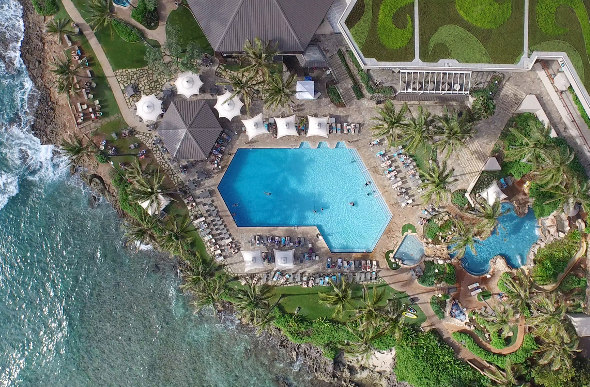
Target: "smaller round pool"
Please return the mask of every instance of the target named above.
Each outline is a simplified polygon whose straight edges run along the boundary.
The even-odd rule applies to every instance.
[[[420,262],[424,255],[424,247],[421,241],[413,234],[408,234],[410,235],[405,236],[400,245],[394,254],[394,258],[401,259],[403,264],[407,266],[412,266],[416,265]]]

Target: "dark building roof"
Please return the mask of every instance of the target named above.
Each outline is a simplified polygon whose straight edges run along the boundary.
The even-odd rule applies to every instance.
[[[173,101],[164,115],[163,119],[159,125],[158,132],[168,150],[172,156],[182,160],[202,160],[207,158],[222,130],[222,129],[209,105],[203,100],[192,100],[178,99]]]
[[[303,52],[321,23],[334,0],[188,0],[189,6],[214,50],[218,52],[242,52],[245,40],[252,40],[257,37],[264,41],[273,41],[278,43],[278,49],[283,52]]]

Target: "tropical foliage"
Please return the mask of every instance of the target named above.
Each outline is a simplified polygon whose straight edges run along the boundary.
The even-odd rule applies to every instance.
[[[442,116],[437,117],[438,125],[438,140],[436,144],[439,149],[444,153],[446,158],[459,149],[464,145],[466,141],[472,137],[474,133],[473,123],[464,115],[460,117],[458,112],[453,112],[445,111]]]
[[[72,63],[69,59],[65,59],[57,60],[53,63],[53,69],[51,69],[51,72],[56,75],[56,85],[58,92],[66,94],[75,91],[76,85],[76,78],[78,75],[78,71],[81,65]]]
[[[352,292],[350,284],[345,280],[335,283],[330,279],[331,288],[331,292],[327,293],[318,293],[320,302],[326,305],[330,306],[334,308],[334,316],[338,317],[342,317],[344,311],[352,305]]]
[[[407,104],[402,105],[402,106],[397,112],[395,107],[391,101],[387,100],[382,107],[377,109],[377,116],[374,117],[375,124],[372,128],[373,136],[378,138],[385,137],[390,147],[400,140],[401,136],[407,125],[406,115],[409,110]]]
[[[448,169],[446,161],[443,161],[441,165],[437,160],[431,162],[427,169],[420,169],[419,174],[422,180],[421,188],[424,190],[422,196],[425,202],[433,202],[436,204],[440,204],[448,201],[451,193],[450,185],[457,181],[454,177],[454,168]]]
[[[71,27],[71,20],[68,18],[54,18],[46,24],[46,31],[51,34],[56,35],[60,44],[63,42],[63,34],[73,33],[73,29]]]
[[[576,230],[569,233],[565,238],[557,240],[539,249],[535,255],[532,276],[537,283],[542,285],[552,283],[556,281],[559,274],[564,271],[570,261],[578,251],[580,243],[580,232]]]

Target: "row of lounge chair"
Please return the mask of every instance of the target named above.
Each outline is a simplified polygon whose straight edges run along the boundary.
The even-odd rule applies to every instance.
[[[379,271],[374,271],[350,273],[314,273],[300,272],[290,273],[279,271],[260,273],[255,277],[254,282],[259,284],[290,285],[299,285],[303,287],[326,286],[330,286],[338,283],[344,280],[351,283],[361,283],[376,282],[380,280]]]
[[[351,260],[347,261],[340,258],[335,261],[333,261],[331,257],[327,257],[326,268],[327,269],[358,271],[374,271],[378,270],[378,262],[375,260]]]
[[[381,167],[385,168],[384,173],[391,182],[392,188],[397,191],[397,200],[402,207],[412,204],[414,200],[412,189],[421,191],[420,185],[422,182],[419,176],[416,164],[414,160],[409,155],[405,154],[403,147],[399,146],[391,155],[382,150],[376,153],[381,162]],[[404,186],[404,180],[409,183],[410,187]]]
[[[305,246],[305,238],[303,237],[279,236],[265,235],[254,235],[250,241],[250,246],[263,246],[286,247],[298,247]]]
[[[239,250],[239,246],[233,239],[219,214],[217,209],[210,198],[199,198],[197,200],[201,207],[202,211],[202,216],[194,220],[194,223],[209,251],[215,256],[216,260],[220,261],[224,260],[226,254],[236,254]]]

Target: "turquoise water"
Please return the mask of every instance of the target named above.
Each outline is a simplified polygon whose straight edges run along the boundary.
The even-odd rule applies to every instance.
[[[402,260],[403,264],[410,266],[417,265],[421,260],[424,254],[424,247],[421,241],[414,235],[406,235],[396,252],[395,251],[394,257]]]
[[[29,108],[34,108],[35,93],[17,53],[22,35],[21,8],[15,0],[0,0],[0,43],[10,43],[0,56],[0,240],[0,385],[48,386],[275,386],[281,383],[310,386],[310,374],[282,353],[275,351],[247,329],[241,328],[230,315],[220,320],[209,312],[193,314],[187,298],[178,291],[179,282],[175,265],[169,258],[151,251],[131,253],[123,247],[121,224],[111,206],[104,202],[94,209],[88,207],[88,195],[74,178],[69,178],[64,161],[53,155],[53,147],[40,145],[38,140],[27,132],[30,122]]]
[[[470,273],[474,275],[482,275],[488,272],[490,268],[489,263],[494,256],[499,255],[503,256],[510,267],[518,268],[525,264],[528,253],[534,243],[538,240],[536,219],[532,210],[529,210],[524,217],[517,216],[514,212],[514,207],[508,203],[502,203],[502,210],[508,210],[507,214],[502,216],[498,219],[499,223],[498,232],[494,232],[490,237],[482,241],[477,241],[475,247],[477,255],[473,253],[469,247],[461,261],[464,268]]]
[[[333,150],[323,143],[316,149],[310,148],[308,143],[303,143],[299,149],[238,149],[218,188],[239,227],[301,226],[317,226],[332,252],[355,252],[372,251],[391,218],[391,214],[356,151],[340,144]]]

